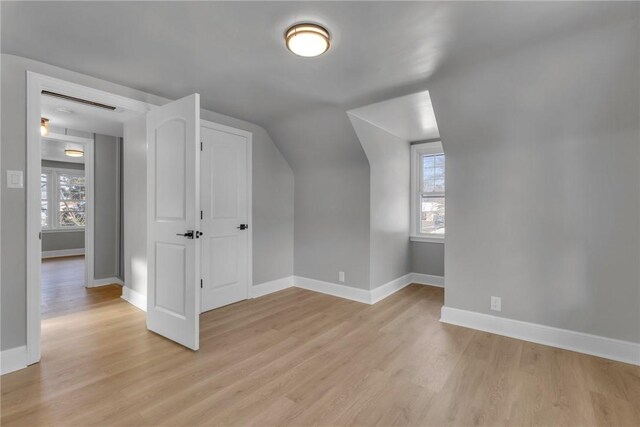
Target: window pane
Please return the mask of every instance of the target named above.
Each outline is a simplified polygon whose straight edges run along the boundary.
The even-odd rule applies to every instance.
[[[85,226],[85,177],[78,175],[58,173],[58,183],[59,211],[58,226],[63,227],[81,227]]]
[[[48,227],[49,225],[48,216],[49,218],[48,211],[48,196],[49,174],[47,173],[42,173],[41,176],[41,227]]]
[[[44,173],[42,174],[41,175],[41,199],[45,201],[48,197],[48,190],[47,192],[48,184],[48,174]]]
[[[45,199],[44,201],[41,201],[41,227],[48,227],[48,203]]]
[[[440,234],[444,235],[445,231],[445,199],[442,197],[431,197],[421,196],[421,202],[420,223],[421,233]]]
[[[85,200],[85,180],[84,176],[80,176],[63,174],[58,174],[59,186],[59,194],[60,200]]]
[[[59,225],[62,227],[74,227],[85,226],[85,201],[60,201],[59,205]]]
[[[423,169],[429,168],[433,168],[435,166],[434,161],[434,156],[430,155],[423,155],[422,157]]]
[[[436,155],[422,155],[422,162],[421,191],[423,193],[430,193],[435,192],[444,193],[444,180],[445,176],[444,157],[443,153]]]

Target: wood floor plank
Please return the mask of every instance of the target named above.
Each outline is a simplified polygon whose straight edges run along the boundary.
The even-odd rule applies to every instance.
[[[640,367],[440,323],[443,289],[413,284],[373,306],[293,288],[208,312],[201,315],[201,349],[195,353],[145,329],[145,314],[120,299],[120,287],[82,288],[82,263],[72,257],[64,267],[47,261],[48,276],[44,280],[47,316],[43,319],[42,363],[1,377],[1,424],[9,426],[110,426],[195,426],[199,425],[248,426],[329,426],[558,425],[579,426],[602,425],[640,426]]]

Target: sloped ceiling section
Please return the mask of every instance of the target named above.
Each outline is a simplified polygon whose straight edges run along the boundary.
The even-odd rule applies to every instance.
[[[378,127],[403,140],[410,142],[440,138],[436,118],[428,89],[419,92],[376,103],[350,110],[349,114],[357,117]]]

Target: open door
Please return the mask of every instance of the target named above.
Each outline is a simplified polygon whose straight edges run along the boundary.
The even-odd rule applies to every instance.
[[[147,115],[147,261],[147,325],[148,329],[196,351],[199,347],[200,279],[199,201],[200,111],[199,94],[194,94],[150,111]]]

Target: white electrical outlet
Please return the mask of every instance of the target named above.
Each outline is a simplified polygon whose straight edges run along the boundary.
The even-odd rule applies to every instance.
[[[339,274],[339,281],[341,282],[345,282],[345,272],[340,271]]]
[[[501,311],[501,297],[491,296],[491,310],[496,311]]]

